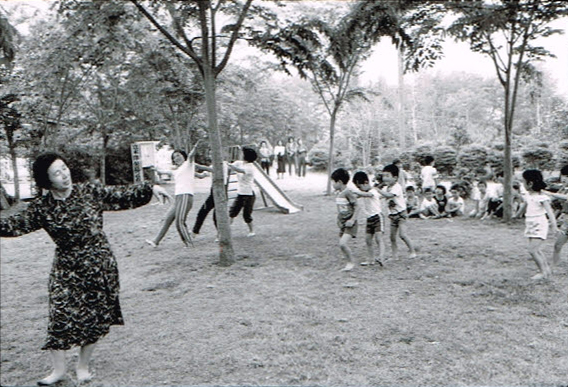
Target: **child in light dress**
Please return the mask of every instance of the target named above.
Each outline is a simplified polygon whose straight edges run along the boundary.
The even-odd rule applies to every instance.
[[[525,202],[524,205],[526,209],[525,214],[525,235],[528,239],[529,243],[528,247],[530,256],[535,262],[540,271],[531,278],[534,280],[544,279],[549,278],[552,272],[546,257],[542,251],[548,232],[550,222],[553,234],[557,232],[557,223],[552,210],[550,197],[541,192],[546,186],[541,171],[534,169],[524,170],[522,175],[527,193],[524,197]]]

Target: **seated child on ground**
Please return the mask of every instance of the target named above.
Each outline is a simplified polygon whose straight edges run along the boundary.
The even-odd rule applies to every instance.
[[[437,218],[447,217],[449,216],[446,210],[448,199],[446,195],[446,190],[445,186],[440,184],[435,188],[435,192],[434,199],[436,202],[438,206],[438,211],[439,215],[434,218]]]
[[[462,216],[464,213],[464,208],[465,204],[463,199],[460,195],[460,186],[457,184],[453,184],[450,190],[450,196],[448,200],[446,208],[446,212],[451,216]]]
[[[411,186],[406,187],[406,192],[407,210],[409,218],[419,218],[420,212],[421,212],[418,197],[415,192],[415,187]]]
[[[431,188],[426,188],[423,193],[423,199],[420,206],[420,210],[419,217],[423,219],[429,219],[427,218],[437,217],[440,215],[438,211],[438,205],[434,198],[434,194]]]

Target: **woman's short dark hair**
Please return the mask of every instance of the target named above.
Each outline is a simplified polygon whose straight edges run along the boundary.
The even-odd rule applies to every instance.
[[[32,167],[33,175],[36,185],[40,188],[47,189],[51,188],[51,181],[48,174],[48,170],[55,160],[62,160],[66,165],[67,163],[64,157],[57,153],[53,152],[46,152],[38,156],[34,162]]]
[[[183,150],[179,149],[175,149],[172,153],[171,156],[172,162],[173,164],[174,158],[175,153],[177,153],[181,154],[185,161],[186,159],[187,161],[188,156],[186,152]]]

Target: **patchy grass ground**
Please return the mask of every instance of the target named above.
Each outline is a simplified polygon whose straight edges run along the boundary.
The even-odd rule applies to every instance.
[[[311,174],[307,180],[287,179],[278,181],[289,196],[306,207],[302,213],[287,216],[270,209],[254,211],[257,236],[249,239],[241,217],[232,227],[238,261],[228,269],[218,266],[214,230],[210,217],[193,249],[182,249],[174,226],[160,247],[154,250],[143,243],[157,231],[165,211],[164,205],[106,214],[106,229],[119,262],[125,327],[114,327],[97,348],[91,365],[96,375],[91,386],[224,385],[324,385],[329,386],[418,385],[568,385],[568,266],[565,256],[552,281],[535,283],[529,279],[537,270],[527,254],[522,222],[508,226],[495,221],[453,220],[410,220],[410,234],[420,248],[418,259],[409,260],[405,251],[401,260],[388,262],[385,267],[358,267],[351,273],[339,272],[344,264],[338,247],[334,198],[323,196],[325,177]],[[50,371],[49,355],[39,349],[43,343],[47,320],[47,283],[54,247],[46,233],[39,232],[19,238],[1,240],[1,385],[31,385]],[[354,256],[365,259],[364,228],[354,242]],[[196,208],[204,201],[210,182],[201,181],[196,196]],[[77,356],[73,350],[69,355],[71,371]],[[60,385],[73,385],[73,372]],[[546,253],[551,255],[553,240],[547,240]],[[193,223],[197,208],[192,209],[188,224]]]

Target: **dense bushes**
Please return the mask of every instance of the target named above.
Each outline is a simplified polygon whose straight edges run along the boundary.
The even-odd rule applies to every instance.
[[[100,152],[93,152],[91,148],[75,147],[69,147],[63,148],[60,152],[67,160],[73,181],[77,183],[88,181],[90,177],[88,171],[93,171],[97,176],[100,169]],[[111,148],[107,149],[105,175],[106,173],[106,184],[111,185],[119,185],[133,183],[132,163],[130,149],[129,145],[123,147]]]

